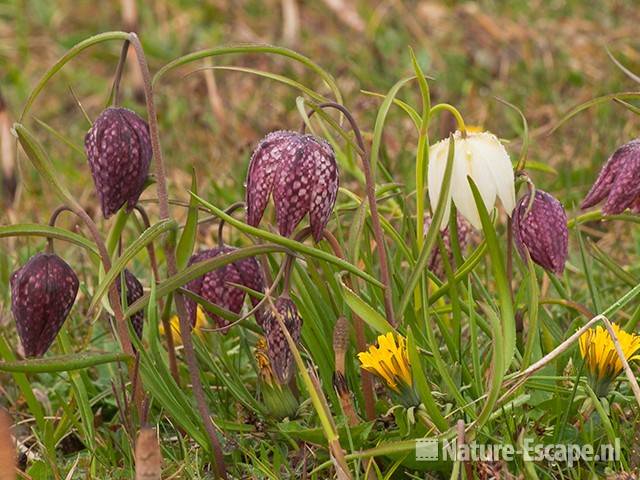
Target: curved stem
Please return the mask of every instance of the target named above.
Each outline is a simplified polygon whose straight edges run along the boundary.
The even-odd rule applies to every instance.
[[[383,292],[386,317],[387,321],[394,327],[397,325],[394,314],[391,279],[389,271],[385,241],[381,225],[377,206],[375,188],[375,180],[373,177],[368,151],[367,151],[359,128],[354,118],[348,109],[342,105],[332,102],[328,102],[319,105],[319,108],[333,108],[341,112],[350,124],[355,136],[363,166],[366,184],[366,193],[368,198],[374,235],[379,254],[381,283],[383,283]]]
[[[457,123],[458,129],[460,130],[462,138],[467,138],[467,132],[466,125],[460,112],[452,105],[445,103],[440,103],[431,108],[430,113],[430,117],[442,111],[447,111],[453,115]]]
[[[225,223],[224,219],[221,218],[219,222],[218,231],[218,245],[220,248],[224,247],[223,230]],[[225,212],[230,215],[234,212],[241,208],[245,207],[245,202],[240,201],[233,204],[226,209]]]
[[[115,107],[118,107],[120,104],[120,84],[127,56],[129,45],[130,43],[128,39],[123,42],[123,44],[119,60],[114,77],[112,88],[107,105],[111,104]]]
[[[214,456],[214,470],[217,478],[227,478],[222,449],[220,442],[217,436],[216,429],[207,406],[205,394],[200,377],[199,369],[193,345],[191,323],[186,311],[183,295],[176,291],[175,301],[179,319],[181,336],[193,391],[197,406],[209,438]],[[160,215],[162,220],[170,218],[165,168],[161,148],[150,74],[144,50],[136,34],[132,32],[129,35],[129,39],[135,50],[143,81],[153,155],[157,180],[157,191]],[[172,245],[165,243],[165,254],[169,276],[177,274],[177,267],[175,251]]]
[[[64,211],[68,211],[73,213],[73,210],[65,205],[61,205],[54,210],[50,217],[48,225],[54,227],[60,214],[64,212]],[[53,242],[53,237],[47,237],[48,246],[47,247],[47,253],[54,253]]]
[[[109,272],[111,268],[111,260],[108,251],[104,242],[95,223],[84,210],[77,203],[70,206],[60,206],[53,213],[50,221],[50,225],[54,225],[60,213],[67,211],[74,213],[85,225],[89,231],[96,245],[105,273]],[[116,327],[124,352],[129,355],[135,356],[129,335],[129,332],[123,312],[119,293],[115,282],[109,286],[109,299],[116,321]]]

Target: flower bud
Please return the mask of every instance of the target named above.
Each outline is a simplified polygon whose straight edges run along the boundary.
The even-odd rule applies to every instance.
[[[68,315],[74,303],[79,286],[79,281],[76,275],[67,263],[55,254],[39,253],[32,257],[24,266],[13,273],[10,280],[11,292],[11,308],[16,321],[16,327],[23,346],[26,356],[42,356],[50,347]]]
[[[124,269],[124,276],[126,291],[126,305],[129,306],[142,297],[144,293],[142,284],[139,281],[128,269]],[[133,314],[130,318],[135,332],[140,340],[142,337],[143,328],[144,322],[144,309]],[[121,295],[121,286],[120,277],[116,281],[116,287]]]
[[[621,213],[629,207],[634,213],[640,213],[640,139],[636,139],[618,148],[607,161],[601,170],[596,181],[581,204],[581,208],[588,208],[606,200],[601,212],[607,215]]]
[[[331,146],[325,141],[316,137],[287,131],[277,131],[269,134],[260,142],[252,156],[248,171],[246,188],[247,220],[250,225],[257,227],[272,193],[276,210],[276,218],[280,234],[284,236],[290,236],[303,217],[308,213],[314,239],[319,241],[335,204],[339,183],[337,166],[334,152]]]
[[[262,325],[268,345],[268,353],[272,368],[277,380],[282,384],[287,383],[291,377],[293,372],[293,356],[285,335],[281,328],[280,324],[277,317],[279,315],[292,338],[294,342],[298,343],[300,339],[302,320],[294,303],[289,297],[280,297],[274,302],[275,312],[273,307],[267,309],[267,311],[264,315]]]
[[[461,251],[465,249],[469,243],[473,234],[471,225],[459,214],[457,214],[457,231],[458,241]],[[445,275],[444,267],[440,253],[440,249],[435,245],[430,255],[428,269],[436,275],[439,279],[444,279]],[[455,261],[451,244],[451,237],[448,225],[441,233],[446,250],[448,253],[448,259],[452,268],[456,269]],[[424,220],[424,235],[426,235],[430,227],[432,219],[429,213],[425,213]]]
[[[97,119],[85,137],[85,149],[104,217],[108,218],[126,204],[130,211],[136,204],[145,184],[152,156],[152,151],[149,128],[146,122],[134,112],[123,108],[106,108]]]
[[[512,229],[516,245],[523,259],[526,259],[525,249],[528,250],[530,256],[533,261],[547,270],[559,275],[563,272],[568,253],[568,238],[567,217],[564,209],[560,202],[547,192],[536,190],[533,202],[530,206],[530,193],[521,198],[514,211]]]
[[[213,304],[237,314],[241,311],[246,295],[245,290],[231,284],[241,285],[259,292],[264,292],[264,283],[259,264],[255,258],[249,257],[226,265],[193,280],[186,285],[186,289],[194,292]],[[235,251],[235,248],[225,246],[202,251],[192,256],[189,262],[190,265]],[[186,306],[192,325],[196,325],[196,302],[186,297]],[[205,313],[221,328],[229,325],[229,321],[210,312]],[[254,307],[259,301],[252,296],[251,301]],[[223,333],[227,333],[227,329],[223,329]],[[261,320],[257,315],[258,323]]]

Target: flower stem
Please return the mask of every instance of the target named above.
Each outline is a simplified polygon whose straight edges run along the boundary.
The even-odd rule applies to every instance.
[[[375,239],[379,252],[380,271],[381,281],[384,286],[383,290],[385,311],[387,320],[394,328],[397,324],[394,315],[391,278],[389,272],[386,248],[377,206],[375,188],[375,180],[372,173],[369,153],[366,148],[359,128],[354,118],[349,110],[344,106],[340,104],[332,102],[328,102],[319,105],[319,108],[333,108],[343,113],[350,124],[355,136],[359,149],[358,153],[362,161],[366,184],[366,192],[368,199],[370,208],[373,230]]]
[[[218,245],[221,249],[225,245],[223,237],[223,230],[225,223],[224,219],[220,219],[218,229]],[[245,202],[240,201],[233,204],[228,207],[225,212],[230,215],[237,210],[246,206]]]
[[[107,104],[117,108],[120,104],[120,85],[125,63],[126,61],[129,45],[130,44],[129,40],[124,40],[119,60],[114,77],[114,80]]]
[[[458,109],[451,105],[446,103],[440,103],[431,108],[430,117],[442,111],[447,111],[453,115],[457,123],[458,129],[460,130],[462,138],[467,138],[467,132],[466,125],[461,114]]]
[[[174,296],[180,324],[180,329],[184,350],[195,400],[210,441],[214,456],[214,470],[217,478],[227,478],[222,448],[216,432],[216,428],[209,412],[194,350],[191,329],[191,323],[187,314],[182,294],[176,291]],[[129,39],[135,50],[140,70],[142,75],[152,147],[157,179],[157,192],[160,215],[161,219],[170,219],[165,168],[161,148],[150,74],[144,50],[136,34],[132,32],[129,35]],[[169,276],[175,275],[177,271],[177,266],[174,248],[170,244],[165,244],[165,254]]]
[[[177,385],[180,385],[180,380],[175,351],[175,343],[173,337],[173,330],[171,326],[169,318],[164,315],[163,314],[161,319],[165,333],[170,371]],[[154,277],[154,282],[159,282],[160,278],[155,251],[154,245],[152,241],[147,247],[149,259]],[[134,208],[139,214],[143,222],[144,228],[148,229],[151,227],[148,215],[142,205],[137,204]],[[161,306],[159,310],[163,310]]]

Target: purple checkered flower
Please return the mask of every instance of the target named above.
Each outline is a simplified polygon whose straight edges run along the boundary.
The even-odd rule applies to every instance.
[[[22,267],[14,272],[10,278],[11,296],[11,307],[16,323],[16,327],[24,349],[25,355],[29,357],[33,356],[40,357],[49,349],[67,317],[74,303],[79,286],[79,281],[75,273],[67,263],[55,254],[39,253],[34,256]]]
[[[331,146],[325,141],[316,137],[287,131],[277,131],[269,134],[259,143],[252,156],[248,172],[246,186],[247,220],[250,225],[255,226],[259,224],[271,194],[273,195],[279,232],[284,236],[290,236],[303,217],[308,213],[314,238],[318,242],[334,208],[339,183],[337,166],[334,152]]]
[[[129,306],[142,297],[144,293],[142,284],[140,282],[128,269],[124,269],[124,278],[126,290],[126,305]],[[142,337],[143,328],[144,322],[144,309],[133,314],[130,318],[135,332],[140,340]],[[119,277],[116,281],[116,287],[121,295],[121,282]]]
[[[540,190],[536,190],[533,202],[530,207],[530,193],[521,198],[514,211],[512,229],[516,245],[523,259],[526,259],[525,249],[528,250],[530,256],[533,261],[547,270],[559,275],[563,272],[568,253],[568,239],[567,216],[562,204],[550,194]]]
[[[473,232],[471,225],[459,214],[457,214],[457,229],[458,241],[461,251],[464,251],[471,239]],[[444,267],[438,246],[435,245],[430,255],[428,267],[439,279],[444,279],[445,275]],[[457,268],[451,246],[451,237],[448,225],[441,233],[448,255],[449,262],[453,269]],[[426,213],[424,217],[424,234],[426,235],[431,224],[432,219],[429,213]]]
[[[258,262],[254,257],[249,257],[234,262],[207,273],[187,283],[186,289],[191,291],[202,297],[211,303],[234,313],[239,314],[244,303],[246,291],[234,285],[241,285],[258,292],[264,292],[264,281]],[[192,256],[189,262],[190,265],[235,251],[235,248],[225,246],[202,251]],[[192,326],[195,326],[196,319],[197,305],[194,300],[186,298],[186,306]],[[207,315],[226,333],[229,329],[223,328],[229,325],[229,321],[208,311]],[[251,301],[254,306],[258,303],[257,299],[251,296]],[[257,321],[261,324],[261,316],[256,314]]]
[[[606,199],[605,203],[602,208],[602,213],[606,215],[622,213],[625,209],[630,208],[633,213],[640,213],[640,139],[635,139],[618,148],[607,161],[598,176],[596,181],[581,204],[582,209],[591,207]]]
[[[302,320],[294,303],[289,297],[281,296],[274,302],[275,310],[271,307],[267,307],[262,324],[268,348],[268,354],[276,379],[282,384],[287,383],[293,374],[293,355],[280,324],[277,319],[277,315],[281,316],[285,326],[296,344],[299,343],[302,323]]]
[[[134,112],[123,108],[106,108],[97,119],[85,137],[85,149],[104,217],[108,218],[126,204],[129,211],[133,208],[143,190],[148,174],[152,153],[149,128],[146,122]]]

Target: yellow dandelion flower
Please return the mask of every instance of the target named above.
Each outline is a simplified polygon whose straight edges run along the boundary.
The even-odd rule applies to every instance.
[[[615,347],[613,340],[605,327],[597,326],[586,331],[580,338],[579,342],[581,355],[584,360],[590,376],[594,382],[597,395],[605,395],[611,382],[622,372],[623,366]],[[612,326],[620,345],[622,351],[627,361],[640,359],[640,335],[627,333],[614,323]]]
[[[197,335],[202,336],[202,328],[209,326],[204,312],[199,305],[197,308],[196,323],[192,331]],[[175,315],[171,317],[170,322],[171,328],[173,335],[174,345],[182,345],[182,341],[180,333],[180,324],[178,316]],[[160,335],[164,335],[165,333],[164,327],[161,323],[159,326],[159,331]]]
[[[377,340],[377,345],[372,345],[367,351],[361,352],[358,355],[362,368],[376,375],[385,381],[388,387],[398,393],[407,388],[412,386],[412,378],[406,345],[406,340],[401,336],[390,332],[384,335],[380,335]]]

